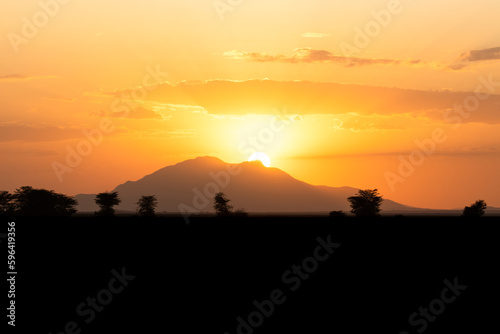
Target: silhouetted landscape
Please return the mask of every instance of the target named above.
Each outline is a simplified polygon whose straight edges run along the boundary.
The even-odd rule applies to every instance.
[[[298,180],[277,168],[266,168],[260,161],[229,164],[215,157],[200,157],[161,169],[136,181],[129,181],[110,191],[94,195],[82,194],[71,197],[46,190],[33,188],[28,186],[22,187],[13,195],[5,191],[0,194],[0,212],[7,214],[60,216],[83,215],[112,216],[118,213],[123,216],[137,214],[141,216],[170,215],[180,215],[187,216],[216,214],[218,193],[222,195],[224,205],[236,206],[236,213],[263,217],[268,216],[319,216],[344,217],[351,214],[363,216],[377,216],[381,214],[385,216],[456,216],[462,214],[466,216],[500,215],[500,209],[488,208],[486,203],[481,200],[473,205],[462,210],[434,210],[410,207],[379,196],[375,206],[379,208],[372,214],[363,214],[363,202],[355,202],[350,199],[358,192],[367,196],[378,196],[377,190],[362,190],[349,187],[336,188],[324,186],[314,186]]]
[[[178,213],[180,207],[191,213],[206,213],[213,212],[212,206],[213,198],[217,192],[222,191],[231,198],[233,205],[244,209],[248,212],[261,213],[327,213],[333,210],[341,210],[348,211],[349,205],[346,198],[356,193],[357,189],[349,187],[335,188],[323,186],[313,186],[295,179],[286,173],[276,168],[266,168],[259,162],[246,162],[239,164],[228,164],[216,158],[210,157],[202,157],[166,167],[137,181],[130,181],[116,187],[112,192],[118,192],[122,201],[117,210],[135,212],[137,199],[142,195],[155,195],[158,199],[158,212]],[[78,195],[74,198],[80,203],[77,207],[79,212],[94,212],[97,208],[94,202],[95,195]],[[383,204],[383,210],[407,210],[412,208],[387,200]],[[228,170],[236,171],[235,175],[231,175]]]
[[[500,244],[500,1],[324,0],[195,0],[116,1],[100,0],[4,0],[0,6],[0,255],[4,274],[0,288],[2,315],[1,334],[141,334],[158,333],[191,334],[484,334],[497,332],[500,310],[497,267]]]

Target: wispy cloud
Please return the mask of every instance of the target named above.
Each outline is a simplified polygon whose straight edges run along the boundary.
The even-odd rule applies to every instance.
[[[500,47],[496,47],[492,48],[477,50],[472,50],[461,55],[461,59],[465,61],[474,62],[478,61],[495,60],[500,60]]]
[[[14,75],[10,75],[0,76],[0,82],[13,82],[26,81],[42,79],[46,79],[59,78],[56,76],[27,76],[16,74],[12,74]]]
[[[163,117],[157,113],[150,109],[144,107],[138,106],[137,108],[131,109],[126,112],[114,112],[110,114],[110,117],[115,118],[139,119],[163,119]]]
[[[55,156],[58,154],[56,150],[51,150],[39,148],[37,143],[31,146],[11,145],[8,143],[6,144],[2,142],[8,142],[7,140],[3,140],[2,136],[0,134],[0,155],[15,157],[26,157],[35,158],[51,156]],[[0,124],[0,128],[2,127]]]
[[[400,150],[394,151],[389,150],[377,153],[366,153],[360,152],[332,154],[319,155],[307,154],[290,156],[286,159],[301,160],[317,159],[321,160],[359,157],[391,157],[406,156],[412,153],[412,151]],[[458,156],[463,156],[496,155],[500,155],[500,150],[496,147],[461,147],[452,149],[441,149],[433,153],[433,156],[441,156],[445,157]]]
[[[34,124],[19,122],[2,122],[0,125],[0,142],[9,142],[13,141],[26,142],[49,142],[79,138],[82,136],[81,129],[77,127],[73,127],[69,126],[65,127],[61,126],[46,124]]]
[[[295,63],[333,63],[348,67],[376,65],[399,65],[416,66],[424,63],[420,60],[404,60],[381,58],[370,58],[348,57],[336,55],[326,50],[320,50],[308,48],[299,48],[294,50],[293,54],[289,56],[283,55],[276,55],[259,52],[245,52],[234,50],[222,53],[228,59],[235,59],[252,61],[257,62],[272,62]]]
[[[480,49],[476,50],[472,50],[462,53],[456,61],[452,64],[448,66],[449,69],[456,70],[460,70],[465,68],[472,64],[485,61],[489,61],[500,60],[500,47],[494,47],[492,48]]]
[[[76,99],[74,98],[67,98],[51,97],[45,97],[43,98],[47,100],[56,101],[72,103],[76,102]]]
[[[98,118],[108,117],[120,119],[135,120],[161,120],[168,119],[168,117],[165,117],[158,113],[150,109],[141,106],[137,106],[137,107],[129,109],[125,111],[119,112],[108,112],[102,109],[90,112],[89,115],[92,117],[100,117]]]
[[[404,130],[415,126],[416,122],[424,122],[428,123],[429,119],[419,118],[411,113],[401,114],[391,114],[387,115],[377,114],[361,114],[354,112],[346,114],[336,114],[334,120],[334,124],[330,126],[330,130],[337,131],[346,130],[356,132],[367,131]]]
[[[143,138],[156,138],[160,139],[165,138],[190,138],[194,137],[199,134],[196,130],[192,129],[174,129],[170,130],[160,130],[136,131],[135,134],[136,135]]]

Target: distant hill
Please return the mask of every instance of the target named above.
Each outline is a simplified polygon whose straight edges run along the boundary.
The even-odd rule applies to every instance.
[[[357,193],[358,189],[347,187],[314,186],[298,180],[278,168],[266,168],[259,162],[244,162],[240,164],[228,164],[217,158],[211,157],[200,157],[170,166],[161,169],[136,181],[130,181],[118,186],[113,190],[118,192],[122,202],[116,209],[123,211],[136,211],[136,201],[143,195],[156,195],[159,202],[157,212],[164,212],[175,213],[184,211],[193,212],[213,212],[213,199],[215,192],[222,191],[231,199],[231,203],[235,209],[242,208],[248,212],[263,213],[325,213],[335,210],[342,210],[349,212],[350,208],[347,198]],[[91,212],[99,210],[94,201],[95,195],[81,194],[74,197],[79,201],[78,212]],[[399,212],[419,211],[417,209],[397,203],[385,198],[382,205],[382,211]]]

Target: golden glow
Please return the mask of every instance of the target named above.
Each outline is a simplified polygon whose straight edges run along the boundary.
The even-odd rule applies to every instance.
[[[262,152],[255,152],[249,157],[248,161],[260,161],[266,167],[270,167],[271,165],[271,161],[270,157],[266,154]]]

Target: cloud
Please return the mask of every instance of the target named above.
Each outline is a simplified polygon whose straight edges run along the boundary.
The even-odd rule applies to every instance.
[[[400,150],[396,151],[385,151],[377,153],[368,152],[370,153],[359,152],[347,153],[332,154],[318,155],[308,154],[289,156],[288,159],[299,160],[316,160],[314,159],[325,160],[358,157],[392,157],[407,156],[411,154],[414,150]],[[492,155],[497,156],[500,154],[500,150],[495,147],[456,147],[452,149],[442,149],[436,150],[433,154],[433,156],[452,157],[462,156],[466,157],[473,156],[490,156]]]
[[[314,32],[307,32],[303,34],[302,33],[302,37],[309,38],[323,38],[331,36],[331,34],[320,33]]]
[[[0,146],[0,155],[8,156],[13,157],[37,157],[35,158],[41,157],[54,156],[58,154],[58,152],[54,150],[50,150],[37,148],[33,147],[26,147],[23,145],[12,145],[12,143],[5,143]],[[38,145],[37,143],[32,145]]]
[[[156,138],[160,139],[167,138],[190,138],[194,137],[199,134],[196,130],[192,129],[175,129],[171,130],[158,130],[138,131],[134,132],[135,136],[143,138]]]
[[[11,82],[28,81],[33,80],[44,79],[59,78],[56,76],[26,76],[15,74],[12,75],[0,76],[0,82]]]
[[[51,125],[33,124],[29,124],[18,122],[5,122],[0,124],[0,142],[10,142],[14,141],[27,142],[49,142],[72,139],[84,137],[83,136],[82,132],[78,129],[71,127],[62,127]]]
[[[164,116],[162,112],[165,108],[164,105],[140,100],[142,101],[126,100],[131,104],[122,103],[121,107],[122,111],[111,112],[101,109],[89,112],[89,116],[102,118],[107,117],[122,119],[149,120],[155,120],[168,119],[168,116]],[[111,97],[119,97],[121,92],[106,93],[108,92],[100,92],[95,94],[91,93],[86,93],[86,95],[96,97],[102,97],[106,98]],[[122,99],[121,101],[126,101]]]
[[[461,70],[467,67],[472,64],[485,61],[489,61],[500,60],[500,47],[494,47],[492,48],[482,49],[476,50],[472,50],[462,53],[456,61],[450,65],[448,65],[448,69],[455,70]]]
[[[462,54],[460,58],[464,61],[473,62],[479,61],[494,60],[500,60],[500,47],[495,47],[493,48],[484,49],[478,50],[472,50],[468,52]]]
[[[182,82],[177,85],[163,84],[148,94],[146,103],[191,106],[191,109],[175,108],[177,113],[193,113],[198,105],[200,111],[219,116],[260,114],[277,115],[276,111],[286,107],[288,115],[301,115],[324,114],[335,115],[353,113],[361,115],[396,115],[409,114],[415,117],[442,122],[446,115],[453,116],[455,105],[461,105],[475,95],[471,92],[429,91],[359,85],[350,85],[302,81],[293,81],[253,80],[243,81],[215,80],[195,83]],[[500,95],[491,95],[488,99],[481,101],[477,108],[464,122],[475,122],[493,124],[500,124]],[[400,124],[394,125],[403,129],[407,124],[401,120]],[[348,125],[354,129],[358,125],[345,123],[344,127]],[[491,93],[483,89],[481,93]],[[391,124],[384,124],[387,129]]]
[[[44,99],[50,100],[52,101],[56,101],[72,103],[76,102],[76,99],[74,98],[67,98],[51,97],[44,97]]]
[[[223,56],[228,59],[245,60],[260,62],[265,62],[286,61],[287,59],[284,55],[270,55],[266,53],[250,52],[252,53],[238,51],[236,50],[232,50],[223,53]]]
[[[138,107],[131,109],[128,110],[130,111],[122,112],[115,112],[110,114],[110,117],[115,118],[139,119],[163,119],[163,117],[152,110],[142,107],[138,106]]]
[[[424,63],[420,60],[411,60],[405,61],[394,59],[368,58],[350,57],[336,55],[326,50],[320,50],[308,48],[299,48],[294,50],[293,54],[289,56],[283,55],[275,55],[258,52],[244,52],[235,50],[224,52],[223,56],[228,59],[245,60],[257,62],[277,62],[297,64],[298,63],[332,63],[341,65],[347,67],[365,66],[374,65],[399,65],[416,66]]]
[[[378,114],[366,115],[355,113],[343,114],[335,115],[334,124],[329,128],[334,131],[347,130],[355,132],[368,131],[393,130],[404,130],[414,127],[418,121],[419,122],[428,123],[429,120],[419,119],[411,114],[389,115],[382,115]]]

